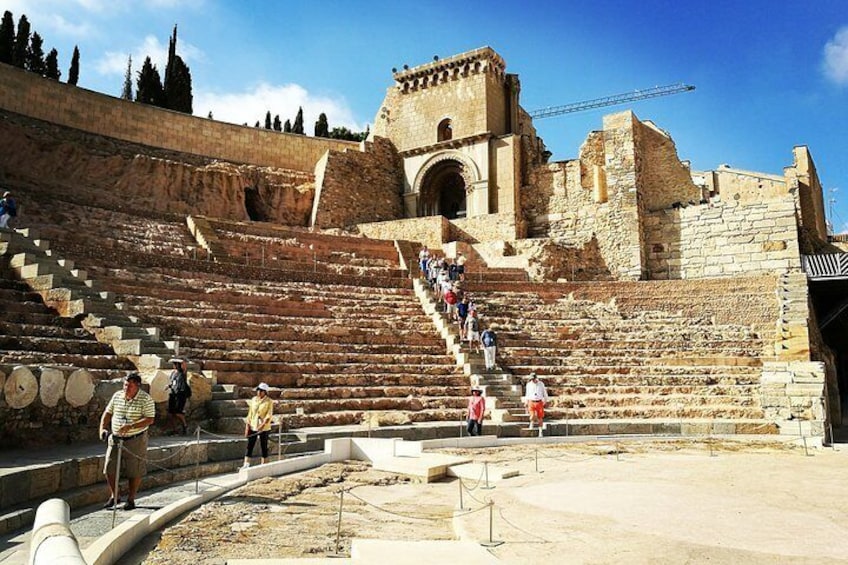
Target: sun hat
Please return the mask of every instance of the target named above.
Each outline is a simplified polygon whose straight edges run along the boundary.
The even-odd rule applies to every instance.
[[[269,387],[267,383],[263,382],[261,382],[256,388],[257,391],[261,390],[262,391],[268,392],[269,391]]]

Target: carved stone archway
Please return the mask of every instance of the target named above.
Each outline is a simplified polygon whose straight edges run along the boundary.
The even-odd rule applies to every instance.
[[[418,197],[417,216],[443,215],[449,219],[466,217],[468,210],[468,196],[480,179],[479,170],[474,162],[465,155],[455,151],[446,151],[435,155],[426,161],[417,174],[412,188]]]

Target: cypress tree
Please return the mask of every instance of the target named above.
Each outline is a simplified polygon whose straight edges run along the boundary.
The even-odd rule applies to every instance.
[[[158,106],[162,106],[164,95],[160,75],[156,66],[152,64],[149,55],[144,62],[140,72],[139,70],[136,87],[136,101],[139,102]]]
[[[19,20],[17,33],[15,39],[12,54],[12,64],[20,68],[26,68],[27,60],[27,54],[29,47],[30,25],[26,16],[23,14]]]
[[[265,129],[269,129],[268,130],[272,129],[272,121],[270,111],[266,111],[265,122]]]
[[[15,40],[15,36],[13,16],[11,12],[7,10],[4,13],[0,27],[0,63],[12,64],[12,60]]]
[[[42,76],[46,73],[45,60],[43,48],[43,40],[39,34],[36,32],[31,35],[30,44],[27,50],[27,58],[26,67],[29,71]]]
[[[75,46],[72,57],[69,72],[68,80],[68,84],[75,85],[77,84],[79,76],[79,59],[80,55],[79,51],[78,46]]]
[[[281,132],[282,130],[282,123],[280,118],[279,115],[275,115],[274,119],[273,126],[274,131]]]
[[[132,58],[129,54],[128,59],[127,68],[125,74],[121,97],[123,99],[133,101],[132,82]]]
[[[60,79],[61,73],[58,66],[58,52],[54,47],[48,54],[45,60],[45,77],[58,81]]]
[[[315,124],[314,133],[314,137],[325,137],[325,138],[329,136],[329,128],[327,119],[326,114],[322,112],[319,116]]]
[[[168,61],[166,67],[163,87],[165,96],[164,107],[178,111],[191,114],[193,101],[190,70],[180,56],[176,54],[177,34],[177,26],[175,25],[169,43]]]
[[[292,126],[292,133],[299,134],[304,134],[303,114],[302,107],[299,107],[299,109],[294,122]]]
[[[292,126],[290,120],[287,119],[284,124],[283,131],[285,133],[292,133]]]

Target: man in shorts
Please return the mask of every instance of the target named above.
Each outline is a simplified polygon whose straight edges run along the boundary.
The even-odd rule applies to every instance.
[[[544,383],[540,380],[535,372],[531,373],[525,389],[525,399],[526,407],[530,416],[529,430],[534,428],[534,423],[538,422],[539,427],[542,428],[544,417],[544,406],[548,396]]]
[[[99,433],[101,439],[108,440],[108,445],[104,470],[110,490],[110,497],[104,508],[112,508],[120,501],[119,486],[116,481],[118,453],[121,452],[122,471],[121,476],[128,478],[128,491],[127,500],[123,507],[124,510],[135,510],[135,498],[146,470],[146,464],[148,437],[147,431],[149,426],[153,424],[155,417],[155,404],[149,394],[141,389],[141,377],[137,372],[131,372],[124,378],[122,390],[115,393],[109,402],[100,420]]]

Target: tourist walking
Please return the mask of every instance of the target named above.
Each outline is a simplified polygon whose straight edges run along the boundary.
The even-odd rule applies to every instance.
[[[260,464],[266,464],[268,456],[268,443],[274,406],[272,401],[268,396],[269,386],[263,382],[255,388],[256,394],[248,403],[249,409],[245,429],[245,436],[248,440],[244,461],[243,468],[249,468],[257,438],[259,439],[261,455]]]
[[[150,395],[141,388],[141,377],[137,372],[131,372],[124,378],[122,390],[115,393],[111,398],[100,420],[99,431],[100,438],[108,442],[104,470],[110,490],[110,497],[104,508],[112,508],[120,501],[119,486],[116,482],[118,453],[122,451],[121,456],[122,465],[121,476],[128,479],[127,500],[123,507],[124,510],[133,510],[135,506],[135,499],[143,477],[146,473],[146,462],[148,439],[147,429],[155,421],[155,404]]]
[[[460,301],[456,306],[456,313],[460,331],[460,339],[462,340],[466,339],[466,323],[469,311],[469,300],[467,295],[464,295]]]
[[[0,201],[0,228],[4,229],[8,229],[8,224],[11,219],[12,218],[17,216],[17,209],[16,204],[9,191],[5,191],[2,198]]]
[[[170,375],[168,405],[168,417],[167,430],[169,434],[175,435],[178,422],[181,427],[181,432],[184,436],[187,431],[187,424],[185,414],[185,407],[187,399],[191,397],[191,390],[188,383],[187,367],[187,363],[184,359],[178,358],[174,358],[169,361],[173,364],[173,369]]]
[[[491,371],[495,369],[495,364],[497,344],[497,337],[494,329],[495,325],[491,325],[481,333],[480,340],[483,348],[486,371]]]
[[[534,423],[538,423],[539,427],[542,427],[544,416],[544,405],[548,398],[545,386],[543,382],[539,380],[537,374],[534,372],[530,374],[530,380],[527,382],[525,390],[525,399],[526,407],[530,415],[530,420],[529,429],[534,429]]]
[[[421,272],[423,277],[427,279],[427,266],[430,256],[430,254],[427,246],[425,244],[419,252],[418,258],[419,266]]]
[[[480,353],[479,330],[479,321],[475,309],[470,309],[466,322],[466,337],[469,349],[470,351],[473,347],[475,353]]]
[[[456,260],[456,272],[459,280],[464,282],[465,278],[465,266],[467,259],[462,252],[458,252]]]
[[[482,423],[484,418],[486,406],[485,399],[482,395],[482,389],[474,387],[471,392],[472,393],[468,403],[467,412],[467,430],[470,436],[478,436],[482,434]]]

